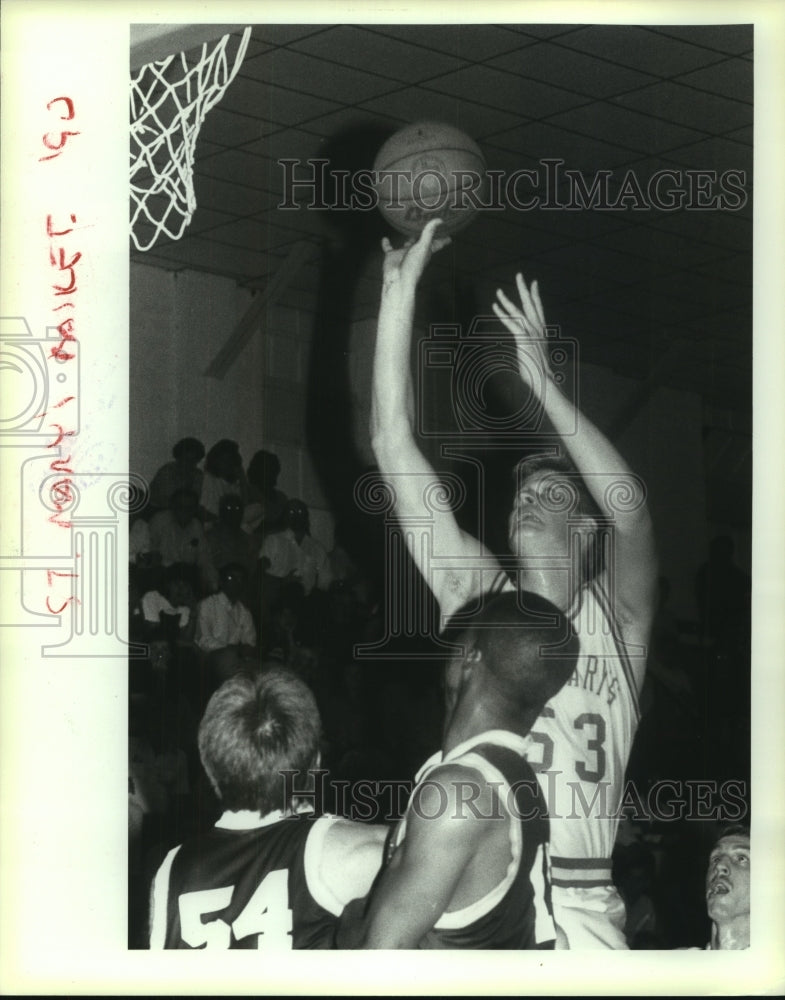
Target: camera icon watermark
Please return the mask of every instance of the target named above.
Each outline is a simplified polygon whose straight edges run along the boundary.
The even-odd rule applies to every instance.
[[[520,356],[510,335],[496,315],[474,317],[467,329],[457,324],[431,324],[428,337],[420,342],[417,368],[418,394],[417,429],[422,437],[469,442],[474,438],[487,439],[489,433],[500,442],[522,441],[543,431],[544,403],[549,392],[559,391],[575,405],[575,425],[565,431],[567,437],[577,431],[579,345],[575,339],[563,337],[559,325],[545,326],[541,344],[550,369],[548,374],[537,364],[535,351]],[[522,386],[521,365],[526,367],[527,381],[534,387],[530,392]],[[435,398],[441,405],[430,405]],[[449,410],[442,403],[449,399]]]
[[[2,317],[0,321],[0,370],[2,374],[2,409],[0,413],[0,434],[29,437],[47,434],[67,405],[67,421],[70,430],[76,433],[79,429],[80,346],[77,340],[69,340],[67,353],[57,350],[62,338],[58,327],[46,327],[46,337],[34,337],[25,317]]]

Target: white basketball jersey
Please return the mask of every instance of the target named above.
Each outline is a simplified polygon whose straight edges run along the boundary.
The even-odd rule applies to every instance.
[[[637,686],[628,653],[613,627],[614,617],[602,584],[597,581],[582,587],[568,614],[579,638],[580,651],[575,671],[563,688],[548,702],[531,730],[532,745],[528,759],[537,776],[547,805],[550,821],[550,848],[554,887],[610,885],[611,881],[610,860],[616,837],[619,810],[624,792],[625,772],[639,718]]]

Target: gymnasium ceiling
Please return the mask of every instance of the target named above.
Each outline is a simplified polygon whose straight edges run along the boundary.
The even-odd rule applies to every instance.
[[[708,405],[737,411],[744,426],[751,404],[753,55],[752,26],[408,25],[297,25],[255,25],[239,74],[203,124],[196,149],[195,186],[198,208],[180,241],[162,239],[148,253],[131,252],[132,259],[171,270],[196,269],[230,277],[249,289],[263,289],[298,241],[313,241],[314,251],[281,294],[280,302],[306,308],[315,306],[319,272],[318,244],[337,235],[330,213],[276,208],[282,197],[281,158],[331,157],[347,132],[378,149],[378,135],[416,119],[442,120],[458,126],[478,141],[490,168],[510,173],[519,168],[537,170],[544,183],[543,159],[559,159],[590,183],[599,170],[610,171],[611,204],[628,170],[644,186],[662,169],[680,171],[682,184],[690,182],[686,171],[743,172],[746,203],[742,208],[661,210],[656,207],[482,212],[430,265],[429,283],[447,297],[459,288],[486,311],[498,284],[509,286],[516,270],[539,280],[549,320],[580,339],[582,358],[653,385],[662,384],[697,391]],[[355,292],[355,319],[374,316],[379,300],[379,260],[371,259]],[[704,180],[709,199],[721,189]],[[562,183],[557,200],[567,197]]]

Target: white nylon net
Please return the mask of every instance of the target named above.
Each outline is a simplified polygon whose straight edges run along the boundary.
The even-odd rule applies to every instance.
[[[193,180],[194,153],[199,130],[209,110],[219,102],[238,71],[247,49],[251,31],[248,26],[239,41],[233,34],[224,35],[218,42],[203,44],[199,59],[190,65],[184,52],[144,66],[131,78],[131,147],[130,151],[131,237],[138,251],[148,251],[163,233],[174,241],[181,237],[196,208]],[[230,51],[237,46],[233,58]]]

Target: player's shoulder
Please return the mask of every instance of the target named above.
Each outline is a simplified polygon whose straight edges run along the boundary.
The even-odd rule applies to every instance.
[[[334,915],[339,915],[350,900],[367,894],[381,865],[388,828],[381,825],[364,824],[333,816],[326,816],[314,820],[305,847],[304,866],[307,885],[312,897],[321,907]]]
[[[356,822],[345,818],[332,816],[324,816],[313,821],[313,829],[309,834],[309,842],[321,842],[324,850],[330,852],[344,850],[348,852],[368,846],[377,845],[383,847],[388,831],[387,827],[381,824],[372,824]]]
[[[495,798],[494,784],[489,780],[488,769],[483,758],[473,753],[468,753],[459,758],[438,764],[429,770],[412,794],[409,811],[409,817],[413,813],[418,819],[441,820],[464,814],[470,819],[493,814]]]

